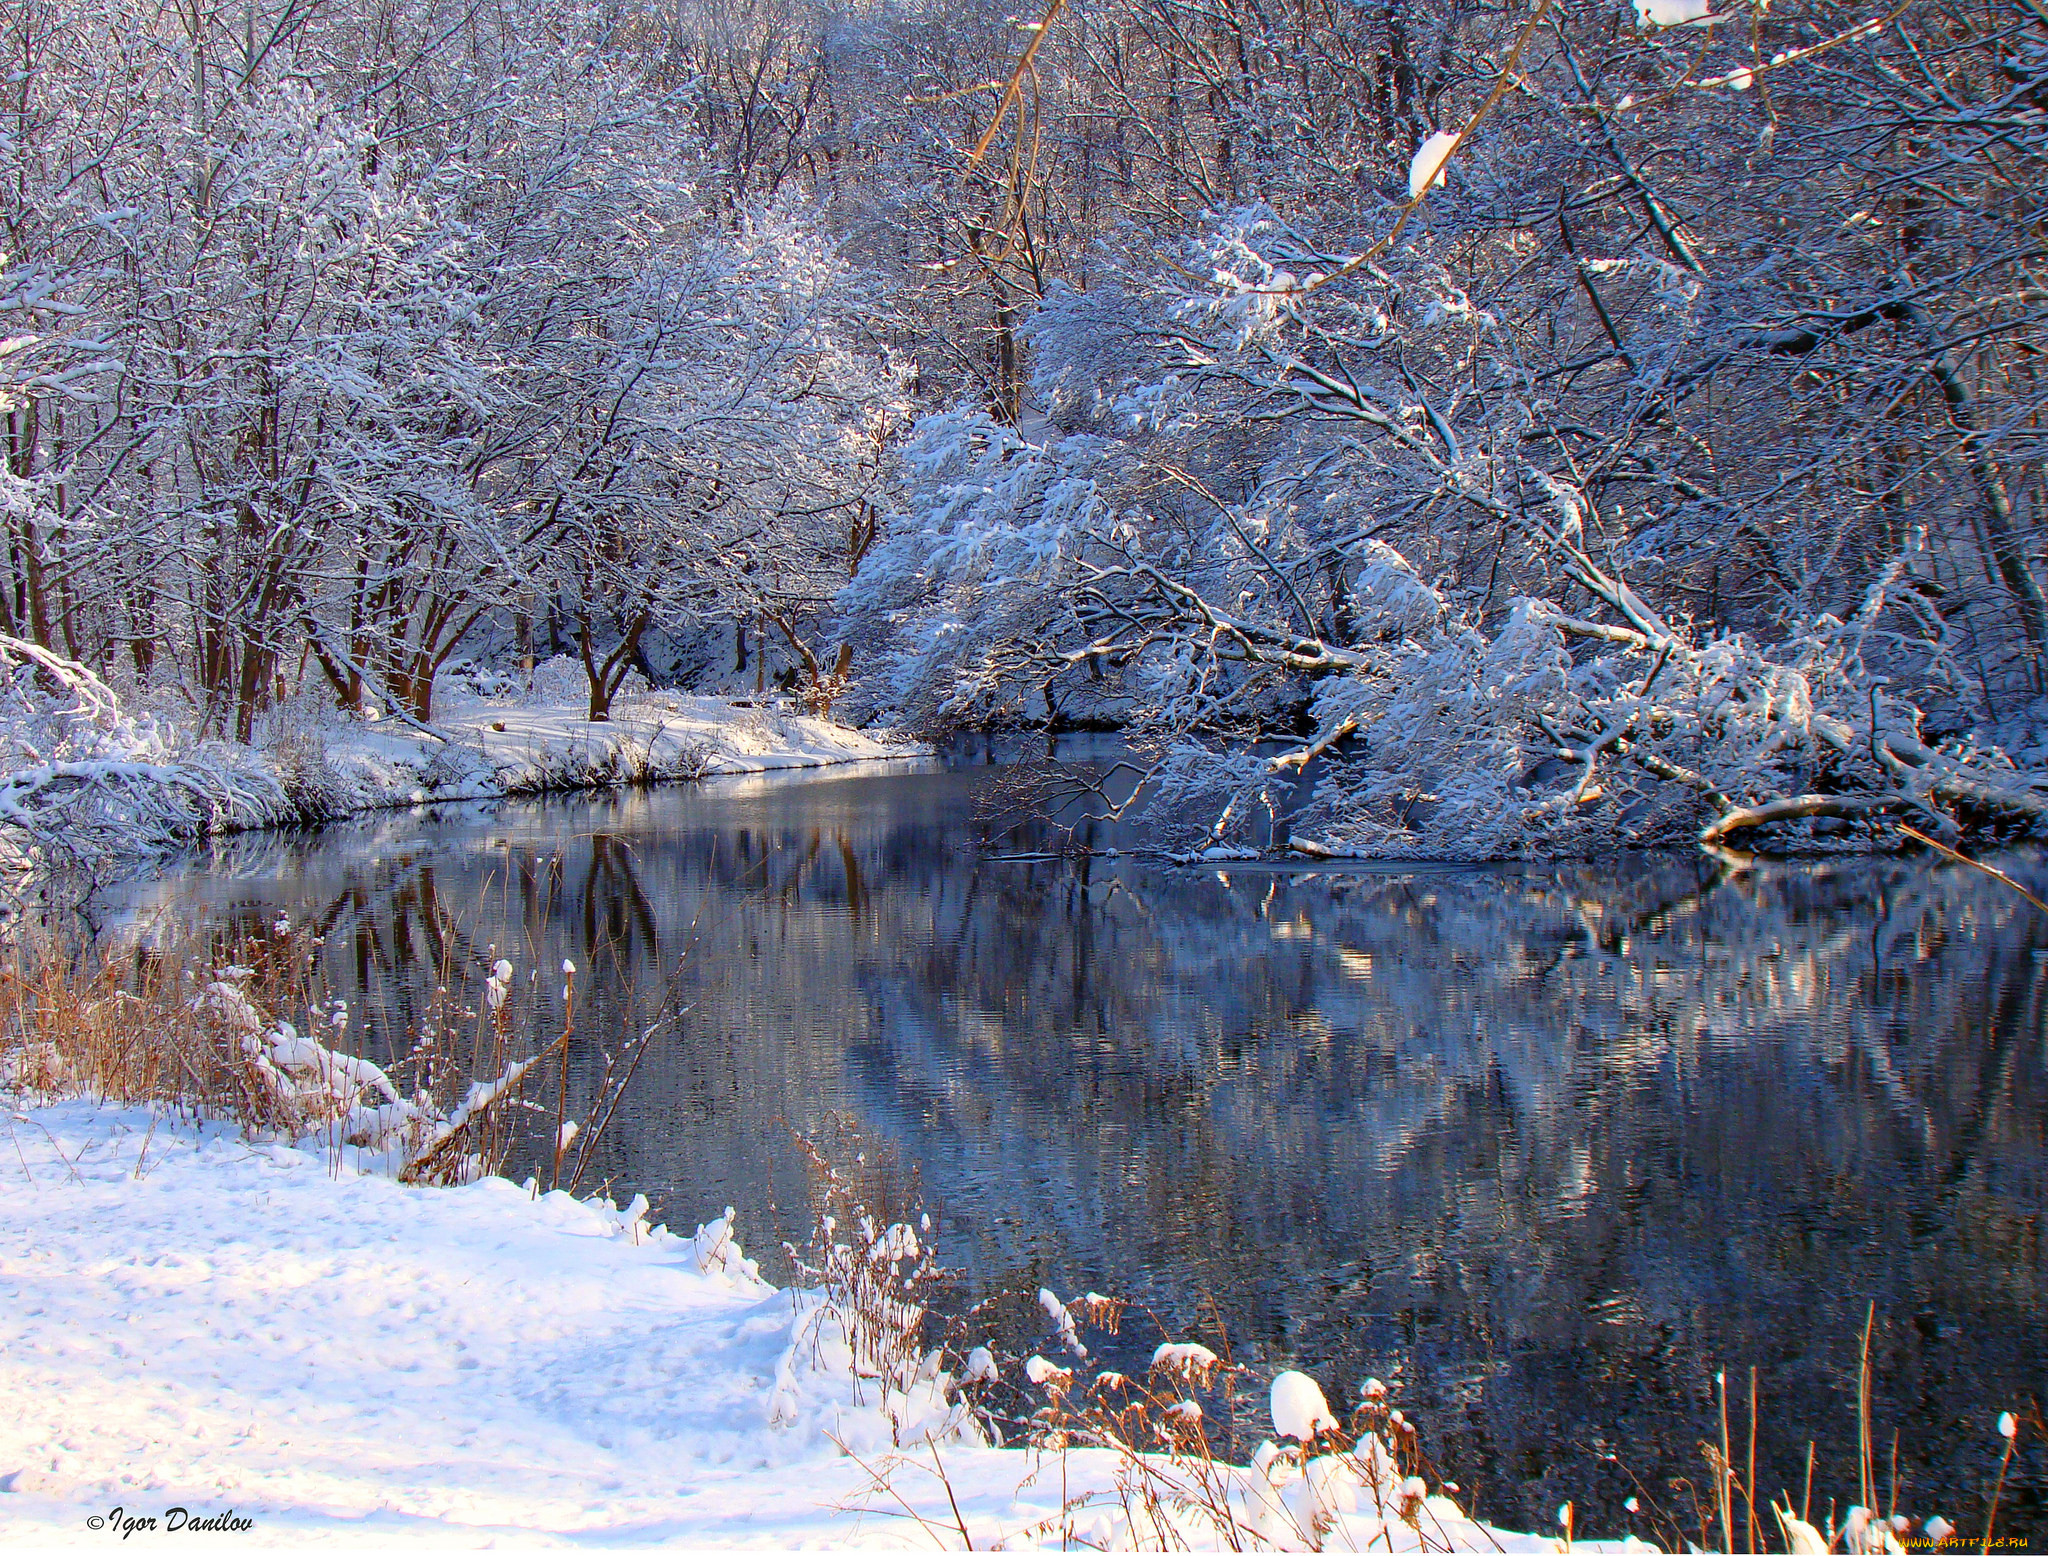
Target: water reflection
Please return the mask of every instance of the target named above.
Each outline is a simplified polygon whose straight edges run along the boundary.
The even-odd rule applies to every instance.
[[[333,977],[382,1045],[398,1044],[437,982],[478,979],[492,946],[527,967],[584,966],[585,1089],[602,1033],[682,1004],[690,1014],[650,1052],[600,1169],[685,1222],[734,1202],[756,1248],[800,1234],[804,1187],[788,1138],[842,1112],[899,1145],[943,1204],[949,1254],[982,1281],[1122,1291],[1187,1324],[1212,1296],[1234,1334],[1350,1390],[1368,1372],[1388,1379],[1482,1508],[1527,1525],[1573,1497],[1584,1527],[1619,1533],[1632,1473],[1663,1498],[1670,1476],[1702,1477],[1714,1371],[1761,1369],[1764,1487],[1799,1489],[1808,1437],[1818,1438],[1824,1485],[1853,1488],[1853,1377],[1866,1304],[1876,1302],[1880,1419],[1898,1430],[1902,1504],[1963,1520],[1992,1470],[1991,1414],[2042,1390],[2048,1090],[2042,974],[2048,931],[2019,896],[1970,872],[1896,860],[1766,866],[1736,878],[1687,856],[1515,870],[1186,871],[1126,860],[995,861],[1040,839],[975,817],[976,772],[898,770],[374,820],[314,838],[243,842],[133,898],[135,919],[316,919]],[[2008,1481],[2003,1527],[2040,1528],[2046,1483],[2038,1450]]]

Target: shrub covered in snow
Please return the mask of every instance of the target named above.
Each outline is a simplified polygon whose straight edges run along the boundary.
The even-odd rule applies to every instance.
[[[90,879],[213,830],[279,821],[289,814],[280,782],[247,747],[192,739],[146,713],[129,714],[111,689],[90,668],[20,639],[0,636],[0,868],[20,876],[41,866],[58,866]]]

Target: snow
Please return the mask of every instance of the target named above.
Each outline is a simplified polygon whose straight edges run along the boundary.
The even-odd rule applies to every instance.
[[[1151,1362],[1151,1369],[1204,1381],[1221,1365],[1219,1356],[1207,1346],[1190,1342],[1167,1342],[1156,1347]]]
[[[330,814],[445,800],[484,799],[519,793],[718,775],[758,773],[920,755],[924,749],[879,733],[851,729],[777,704],[749,706],[728,699],[662,691],[617,699],[606,722],[591,723],[582,702],[449,695],[438,705],[433,723],[446,741],[392,720],[320,727],[317,785],[327,789]]]
[[[1428,189],[1441,186],[1444,180],[1443,167],[1459,138],[1457,134],[1439,131],[1432,133],[1423,140],[1412,160],[1409,175],[1410,199],[1420,198]]]
[[[1827,1556],[1827,1537],[1804,1519],[1797,1519],[1780,1508],[1778,1519],[1786,1537],[1786,1549],[1794,1556]],[[1930,1526],[1929,1533],[1934,1533]]]
[[[866,1478],[825,1434],[872,1451],[890,1447],[879,1410],[836,1405],[785,1355],[803,1300],[771,1290],[736,1253],[729,1215],[687,1239],[644,1225],[644,1199],[626,1212],[489,1179],[458,1189],[412,1189],[380,1177],[336,1177],[322,1156],[128,1111],[68,1103],[12,1113],[0,1226],[0,1339],[10,1411],[0,1428],[8,1540],[87,1540],[86,1518],[117,1506],[158,1517],[169,1507],[252,1518],[247,1544],[360,1541],[478,1545],[509,1529],[547,1543],[608,1535],[742,1545],[901,1543],[895,1524],[858,1513]],[[795,1426],[769,1424],[767,1383],[779,1370],[796,1373]]]
[[[90,668],[24,640],[0,634],[0,872],[24,877],[50,865],[77,865],[88,871],[167,848],[205,826],[257,825],[284,818],[286,799],[274,775],[246,748],[192,739],[177,724],[123,708],[119,698]]]
[[[780,698],[755,703],[645,689],[614,699],[609,720],[590,722],[586,694],[552,673],[519,695],[486,697],[450,685],[431,728],[402,718],[347,718],[319,698],[297,700],[272,715],[256,746],[202,738],[173,717],[130,708],[91,668],[0,634],[0,904],[36,873],[70,866],[83,877],[117,874],[160,857],[205,832],[226,832],[436,801],[467,800],[901,758],[925,753],[926,748],[800,712]]]
[[[1090,1353],[1080,1339],[1074,1319],[1067,1308],[1053,1292],[1041,1287],[1037,1295],[1038,1304],[1059,1331],[1062,1342],[1072,1354],[1085,1360]]]
[[[1712,0],[1635,0],[1639,26],[1665,28],[1711,21]]]
[[[1056,1382],[1062,1385],[1072,1379],[1071,1370],[1060,1367],[1041,1356],[1034,1354],[1025,1361],[1024,1371],[1028,1381],[1035,1385],[1043,1386]]]
[[[1337,1424],[1321,1388],[1313,1379],[1298,1371],[1285,1371],[1274,1377],[1271,1388],[1271,1415],[1276,1433],[1281,1437],[1307,1441],[1319,1431],[1334,1428]]]
[[[645,1199],[618,1208],[488,1178],[460,1187],[420,1188],[339,1169],[333,1157],[143,1111],[71,1101],[6,1107],[7,1146],[0,1150],[0,1387],[13,1408],[0,1417],[0,1523],[10,1547],[66,1547],[105,1539],[105,1519],[248,1520],[236,1548],[345,1545],[356,1549],[681,1543],[691,1547],[898,1547],[919,1541],[906,1509],[941,1547],[957,1536],[952,1501],[977,1546],[1056,1547],[1069,1537],[1099,1547],[1131,1534],[1114,1486],[1129,1462],[1099,1448],[1056,1453],[986,1447],[938,1366],[884,1396],[848,1372],[849,1350],[816,1292],[773,1290],[739,1249],[732,1211],[685,1238],[649,1224]],[[1392,1475],[1374,1438],[1353,1461],[1263,1455],[1261,1468],[1222,1471],[1240,1516],[1284,1548],[1304,1548],[1294,1519],[1331,1513],[1345,1519],[1326,1548],[1415,1548],[1420,1527],[1434,1548],[1553,1550],[1556,1543],[1471,1524],[1448,1499],[1385,1480],[1419,1525],[1370,1517],[1371,1478]],[[1321,1390],[1297,1373],[1285,1387],[1293,1427],[1320,1411]],[[1189,1525],[1190,1544],[1214,1549],[1225,1541]],[[1033,1357],[1035,1377],[1062,1371]]]

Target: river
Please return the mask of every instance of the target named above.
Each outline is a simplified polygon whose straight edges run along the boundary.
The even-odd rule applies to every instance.
[[[470,996],[494,954],[553,984],[563,957],[581,969],[571,1113],[587,1104],[602,1050],[630,1026],[687,1006],[654,1043],[599,1152],[596,1173],[685,1230],[733,1203],[748,1247],[766,1255],[808,1228],[808,1187],[793,1136],[827,1134],[915,1167],[947,1257],[977,1294],[1009,1291],[1011,1339],[1043,1347],[1029,1293],[1097,1289],[1135,1299],[1168,1330],[1312,1370],[1335,1396],[1379,1375],[1486,1517],[1539,1529],[1571,1498],[1585,1534],[1648,1528],[1625,1498],[1686,1506],[1673,1477],[1709,1483],[1699,1443],[1720,1433],[1714,1374],[1728,1374],[1740,1458],[1752,1366],[1763,1398],[1759,1482],[1800,1497],[1808,1440],[1817,1442],[1816,1511],[1855,1499],[1855,1371],[1869,1309],[1881,1486],[1896,1433],[1900,1507],[1978,1528],[1996,1456],[1993,1416],[2042,1396],[2048,1345],[2048,1053],[2043,1053],[2048,921],[2010,888],[1959,866],[1902,858],[1764,862],[1737,874],[1705,857],[1661,854],[1518,868],[1182,868],[1134,857],[1042,858],[1043,829],[983,814],[992,768],[933,762],[367,818],[318,833],[237,838],[102,904],[109,921],[144,932],[268,925],[281,910],[322,933],[325,976],[373,1057],[402,1049],[442,981]],[[2048,1530],[2048,1474],[2036,1449],[2007,1481],[2001,1529]],[[2048,866],[2021,854],[2003,863],[2042,890]],[[1134,1324],[1122,1344],[1138,1354],[1159,1331]]]

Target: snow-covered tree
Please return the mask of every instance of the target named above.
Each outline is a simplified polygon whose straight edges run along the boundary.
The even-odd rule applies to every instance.
[[[2033,824],[2048,792],[2039,775],[1969,735],[1929,742],[1920,712],[1956,686],[1953,656],[1919,604],[1931,580],[1927,528],[1897,525],[1852,487],[1837,495],[1825,534],[1859,541],[1851,591],[1781,591],[1764,611],[1656,608],[1648,580],[1682,600],[1698,559],[1672,548],[1673,532],[1735,510],[1765,529],[1814,529],[1810,491],[1788,502],[1783,442],[1743,466],[1714,468],[1713,443],[1765,443],[1753,422],[1728,430],[1696,420],[1717,373],[1750,402],[1768,399],[1773,358],[1808,344],[1720,299],[1707,269],[1646,253],[1572,266],[1605,341],[1533,332],[1529,265],[1473,264],[1482,224],[1457,212],[1386,243],[1356,231],[1330,242],[1260,205],[1223,221],[1173,268],[1126,267],[1083,293],[1054,287],[1026,330],[1050,424],[1041,444],[954,416],[931,419],[905,470],[912,506],[890,525],[886,570],[854,607],[890,614],[901,694],[922,695],[927,717],[1075,688],[1113,671],[1105,689],[1153,743],[1144,800],[1206,846],[1236,847],[1313,827],[1310,851],[1492,855],[1729,834],[1765,822],[1903,812],[1948,829],[1958,814]],[[1406,227],[1433,183],[1425,168],[1394,222]],[[2013,587],[2013,623],[2025,634],[2026,590]],[[1982,707],[1998,690],[1980,679],[1969,690]]]
[[[863,711],[935,723],[1090,714],[1131,724],[1191,842],[1294,834],[1335,847],[1512,852],[1907,811],[1936,826],[2030,824],[2048,744],[2048,600],[2041,577],[2048,316],[2039,258],[2048,28],[2031,0],[1916,1],[1878,16],[1829,0],[1725,8],[1618,0],[1323,8],[1128,0],[1021,20],[997,5],[843,13],[813,0],[550,1],[488,14],[444,0],[202,0],[161,15],[129,0],[24,0],[1,17],[0,306],[8,367],[0,626],[249,739],[280,691],[312,675],[349,706],[431,719],[435,677],[479,623],[542,617],[577,643],[600,716],[649,630],[749,635],[821,706],[857,675]]]

